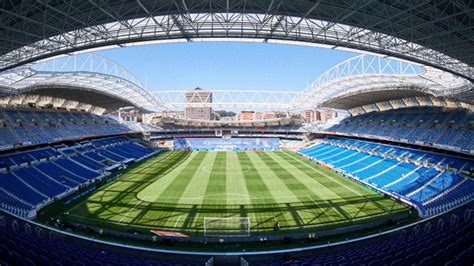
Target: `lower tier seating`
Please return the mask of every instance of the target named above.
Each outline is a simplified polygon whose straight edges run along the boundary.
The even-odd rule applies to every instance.
[[[97,266],[106,265],[132,265],[163,266],[181,265],[182,266],[193,266],[204,265],[211,258],[205,256],[194,258],[191,256],[184,256],[180,255],[173,258],[165,257],[153,252],[136,251],[126,248],[113,247],[109,245],[79,239],[55,232],[49,230],[9,216],[0,211],[0,265],[63,265],[67,266],[80,265],[93,265]]]
[[[298,253],[285,253],[278,258],[262,259],[265,255],[258,257],[245,257],[246,262],[250,265],[268,266],[295,265],[302,265],[306,266],[315,265],[388,265],[396,266],[401,265],[471,265],[474,254],[474,233],[472,229],[474,225],[473,207],[467,210],[457,211],[453,214],[448,214],[417,226],[413,226],[387,236],[355,242],[329,248],[316,250],[299,255]]]
[[[431,215],[454,208],[474,198],[474,180],[464,175],[466,169],[471,169],[474,165],[474,161],[470,159],[411,149],[345,138],[336,138],[332,137],[317,145],[301,150],[300,153],[365,183],[394,196],[401,197],[417,205],[423,215]]]
[[[38,208],[57,197],[73,192],[81,185],[102,177],[110,167],[124,162],[139,160],[154,153],[153,149],[144,146],[127,137],[110,137],[104,139],[80,142],[70,146],[48,147],[0,156],[0,208],[22,216],[27,216],[29,212]]]

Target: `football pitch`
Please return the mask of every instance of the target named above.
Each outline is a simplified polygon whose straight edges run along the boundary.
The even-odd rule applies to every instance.
[[[385,219],[394,215],[408,212],[409,208],[367,188],[353,182],[293,152],[283,151],[169,151],[158,155],[128,170],[116,180],[98,189],[68,209],[62,217],[68,221],[100,227],[126,230],[133,229],[147,232],[151,229],[180,232],[190,235],[200,236],[237,235],[242,236],[273,232],[275,223],[279,224],[281,232],[299,232],[340,227]]]

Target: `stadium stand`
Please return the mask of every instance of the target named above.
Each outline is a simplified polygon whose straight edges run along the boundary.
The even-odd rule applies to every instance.
[[[220,135],[215,132],[228,132],[225,134],[235,137],[251,137],[255,138],[268,137],[288,139],[295,139],[299,140],[303,139],[303,127],[299,125],[263,126],[259,127],[244,126],[236,127],[224,126],[226,127],[206,127],[202,126],[198,127],[193,127],[170,124],[161,125],[162,130],[158,131],[155,130],[150,132],[151,139],[163,139],[186,138],[205,138],[220,137]]]
[[[176,138],[174,142],[174,149],[179,150],[272,150],[279,149],[279,138]]]
[[[342,122],[327,129],[327,131],[345,134],[376,137],[382,137],[404,142],[419,143],[430,145],[436,144],[455,148],[469,153],[474,152],[474,113],[464,109],[459,109],[436,107],[414,107],[412,108],[390,110],[382,112],[376,112],[350,117],[342,121]]]
[[[345,138],[330,137],[323,143],[301,150],[300,153],[342,173],[392,196],[411,202],[418,208],[422,216],[430,216],[456,207],[470,201],[474,198],[474,181],[468,177],[469,172],[474,166],[474,160],[466,158],[407,148]]]
[[[241,260],[246,265],[277,266],[284,265],[340,265],[344,264],[363,265],[469,265],[474,255],[474,237],[472,229],[474,225],[474,210],[471,203],[470,206],[441,215],[389,233],[363,238],[349,242],[330,245],[323,245],[316,249],[311,249],[306,251],[298,249],[274,255],[265,253],[253,256],[247,255]],[[0,263],[5,263],[13,265],[81,265],[203,265],[207,262],[215,260],[209,255],[165,255],[159,252],[137,250],[128,246],[113,246],[89,239],[84,239],[20,219],[0,211]],[[69,228],[67,224],[56,224],[57,227]]]
[[[7,154],[0,157],[0,190],[1,208],[15,214],[22,216],[30,216],[35,215],[35,211],[51,201],[69,194],[77,190],[79,186],[103,177],[112,169],[117,169],[112,165],[124,162],[137,161],[157,153],[153,149],[146,147],[127,137],[121,137],[110,137],[77,143],[72,147],[61,148],[47,147],[33,150]]]
[[[12,199],[16,199],[19,201],[25,202],[31,205],[38,205],[46,201],[46,197],[26,183],[20,179],[12,173],[0,173],[1,186],[8,194],[12,196]]]
[[[5,120],[12,124],[19,116],[22,121],[13,127],[3,127],[15,142],[5,146],[21,143],[40,143],[57,142],[53,145],[46,145],[28,150],[13,151],[0,156],[0,208],[21,217],[33,217],[37,210],[57,199],[72,194],[81,186],[102,178],[121,165],[128,165],[158,152],[125,135],[85,140],[84,136],[90,137],[91,128],[75,122],[93,118],[91,114],[46,112],[9,111]],[[443,213],[470,202],[474,197],[474,181],[468,177],[474,167],[474,160],[468,158],[425,150],[341,137],[327,137],[319,144],[302,149],[300,153],[351,178],[416,207],[424,219]],[[443,218],[443,224],[449,224],[448,230],[444,227],[430,227],[430,234],[414,230],[409,234],[405,234],[364,246],[346,246],[345,250],[314,256],[294,258],[286,256],[281,262],[273,260],[260,265],[305,264],[338,264],[342,263],[385,264],[399,262],[398,256],[406,256],[409,262],[427,264],[440,260],[453,263],[464,262],[472,256],[472,248],[459,251],[464,245],[471,243],[466,237],[466,227],[473,224],[460,221],[455,223]],[[98,254],[95,248],[81,246],[64,239],[45,238],[17,228],[14,236],[3,234],[16,242],[0,245],[0,253],[5,261],[13,263],[41,262],[47,264],[81,263],[87,265],[93,263],[98,265],[113,261],[153,264],[148,258],[136,257],[111,252]],[[255,138],[255,132],[249,133],[249,138],[210,138],[215,132],[211,130],[198,138],[180,138],[190,133],[154,132],[156,136],[175,136],[175,149],[196,150],[204,149],[208,150],[231,149],[237,150],[256,149],[279,149],[280,140],[276,138]],[[418,121],[410,130],[411,134],[424,134],[424,130],[434,130],[432,134],[425,134],[430,141],[454,137],[461,140],[467,132],[466,128],[452,133],[437,127],[432,129],[428,121],[432,115],[418,114]],[[369,121],[367,132],[362,134],[368,136],[393,134],[392,125],[376,130],[371,129],[373,120]],[[56,128],[47,123],[42,126],[37,126],[40,117],[60,116]],[[48,254],[42,251],[54,246],[63,246],[72,257],[65,257],[63,253]],[[97,135],[117,135],[123,128],[119,125],[113,131],[97,129]],[[34,245],[43,249],[31,248],[21,249],[29,246],[15,237],[31,238]],[[439,116],[437,123],[451,123],[452,115]],[[439,249],[443,246],[448,246],[447,251],[430,254],[427,249]],[[103,123],[104,128],[112,129],[116,123],[111,120]],[[381,247],[387,259],[376,257],[376,250]],[[454,244],[450,248],[449,238],[444,231],[453,236]],[[39,130],[44,137],[34,136],[30,131]],[[176,261],[171,260],[157,265],[173,265]],[[28,129],[21,132],[23,120]],[[92,255],[74,257],[76,253]],[[430,245],[430,241],[438,241],[436,246]],[[471,118],[466,115],[463,124]],[[401,250],[404,244],[409,250]],[[349,126],[344,121],[340,126]],[[434,238],[431,234],[440,235]],[[72,141],[59,142],[67,139]],[[401,127],[411,127],[405,124]]]
[[[268,260],[246,257],[246,262],[252,265],[269,266],[292,265],[469,265],[474,255],[474,233],[472,229],[474,225],[474,211],[471,203],[471,207],[465,210],[460,210],[438,217],[433,220],[400,230],[386,236],[365,239],[348,244],[338,245],[331,248],[319,249],[298,255],[298,252],[283,254],[280,259],[273,258]]]
[[[32,224],[28,222],[8,215],[0,211],[0,265],[34,265],[151,265],[158,265],[167,266],[176,265],[187,266],[202,265],[210,259],[210,256],[204,256],[195,258],[189,255],[185,256],[177,256],[166,259],[164,255],[159,256],[159,259],[153,256],[153,252],[146,252],[142,250],[135,250],[124,247],[123,248],[110,246],[111,245],[76,238]]]
[[[1,1],[0,92],[0,265],[266,265],[474,265],[474,72],[473,1],[318,1],[302,0],[280,1],[91,1],[36,1]],[[265,69],[264,75],[235,75],[234,90],[155,91],[139,78],[154,68],[141,62],[135,66],[142,75],[136,75],[102,53],[102,49],[183,41],[246,41],[322,47],[361,53],[324,71],[320,68],[341,56],[315,62],[320,75],[303,90],[247,90],[244,86],[260,80],[276,83],[291,74],[292,65],[259,67],[260,60],[247,70]],[[126,167],[160,152],[147,145],[173,149],[183,150],[285,150],[273,152],[169,152],[127,172]],[[219,76],[199,68],[190,75],[182,68],[164,77],[203,81],[206,74],[218,82]],[[255,110],[250,121],[241,112],[235,122],[228,109]],[[274,67],[284,71],[277,79],[268,75]],[[36,218],[36,211],[59,199],[65,199],[45,209]],[[307,62],[300,62],[299,69],[313,69]],[[220,230],[247,232],[232,236]],[[80,205],[61,206],[80,198]],[[239,59],[227,64],[239,69]],[[286,150],[296,150],[308,160]],[[145,58],[140,50],[133,58]],[[218,49],[204,49],[213,55]],[[341,116],[352,115],[339,123]]]
[[[29,109],[25,108],[21,109],[4,110],[0,112],[0,150],[8,149],[20,145],[30,145],[48,143],[61,141],[69,139],[77,139],[94,136],[102,136],[118,134],[130,132],[128,127],[118,123],[112,119],[102,116],[98,116],[90,113],[86,113],[59,111],[50,110],[46,111],[35,109]]]

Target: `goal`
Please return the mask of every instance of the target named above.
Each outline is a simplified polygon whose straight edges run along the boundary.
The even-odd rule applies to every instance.
[[[250,236],[250,217],[204,217],[204,236],[218,236],[220,237],[229,236],[243,237]]]

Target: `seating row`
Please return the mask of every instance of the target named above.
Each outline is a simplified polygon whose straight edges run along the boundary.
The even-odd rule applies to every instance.
[[[56,198],[64,196],[77,190],[80,185],[87,184],[107,174],[115,166],[126,162],[140,160],[155,153],[155,150],[144,146],[127,137],[110,137],[102,139],[89,141],[83,141],[73,146],[48,147],[0,156],[0,208],[24,216]]]
[[[456,157],[399,147],[345,138],[336,138],[330,137],[323,143],[301,150],[300,153],[337,170],[342,173],[394,196],[401,197],[415,204],[423,214],[429,216],[458,206],[474,198],[474,181],[468,177],[464,176],[463,172],[459,168],[472,167],[473,163],[471,159]],[[445,161],[452,161],[455,163],[443,165]]]

